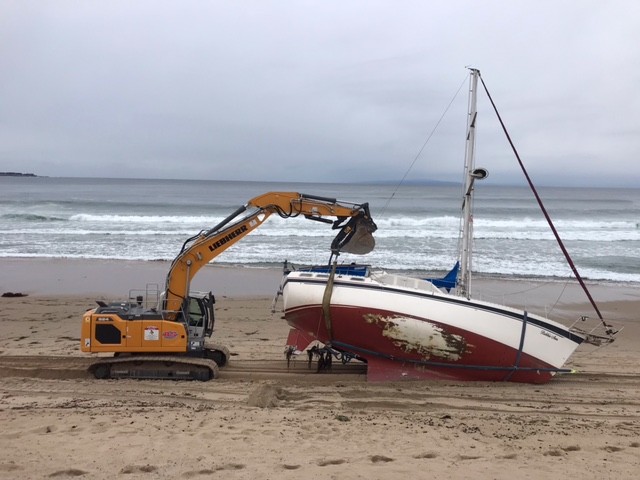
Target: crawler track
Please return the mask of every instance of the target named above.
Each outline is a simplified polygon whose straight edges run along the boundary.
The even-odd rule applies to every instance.
[[[204,381],[217,378],[219,374],[218,364],[210,359],[181,356],[153,355],[143,355],[113,358],[102,358],[94,362],[88,370],[100,379],[117,378],[188,380],[200,380]]]

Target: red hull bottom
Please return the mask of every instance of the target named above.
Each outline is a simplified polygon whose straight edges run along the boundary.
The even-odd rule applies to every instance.
[[[548,383],[559,370],[525,353],[482,336],[448,326],[437,325],[451,335],[464,338],[459,351],[446,357],[408,349],[407,345],[385,336],[378,325],[352,320],[361,316],[351,311],[349,316],[340,316],[339,312],[332,309],[334,317],[332,337],[328,332],[318,308],[304,308],[285,312],[285,319],[298,333],[289,335],[289,345],[294,345],[292,339],[297,338],[297,349],[302,350],[315,339],[338,350],[356,355],[367,362],[367,380],[372,381],[430,380],[499,382],[504,381],[538,384]]]

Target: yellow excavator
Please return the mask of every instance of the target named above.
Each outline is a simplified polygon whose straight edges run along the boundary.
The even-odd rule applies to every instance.
[[[326,223],[339,231],[331,245],[331,257],[337,256],[342,252],[364,254],[373,250],[375,243],[372,234],[377,228],[370,215],[368,204],[339,203],[336,199],[290,192],[270,192],[250,200],[213,228],[205,230],[186,240],[170,267],[163,292],[155,285],[147,285],[146,290],[132,290],[127,301],[107,303],[97,300],[98,307],[88,311],[83,315],[81,333],[81,351],[114,355],[100,357],[88,368],[98,379],[117,378],[209,380],[218,376],[218,367],[227,364],[230,352],[223,346],[212,344],[206,341],[213,333],[215,300],[212,293],[190,291],[190,283],[199,270],[225,250],[262,225],[271,214],[275,213],[284,218],[302,217]],[[326,217],[337,217],[333,221]]]

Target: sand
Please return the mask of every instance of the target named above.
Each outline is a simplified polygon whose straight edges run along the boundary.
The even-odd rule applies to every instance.
[[[0,293],[9,291],[27,293],[26,297],[0,298],[0,478],[15,479],[80,477],[89,479],[136,478],[304,479],[309,478],[369,479],[410,478],[553,478],[638,478],[640,452],[640,287],[596,286],[592,292],[606,318],[625,325],[616,343],[603,348],[581,347],[569,362],[579,373],[559,376],[546,385],[438,382],[367,383],[363,365],[335,365],[331,374],[318,374],[300,357],[287,369],[283,351],[288,328],[278,313],[271,315],[271,302],[278,285],[279,272],[238,269],[209,269],[197,279],[218,294],[215,340],[228,346],[233,357],[218,379],[210,382],[95,380],[84,371],[92,356],[79,352],[80,317],[97,299],[116,300],[148,281],[162,282],[167,266],[161,263],[1,259]],[[528,293],[529,303],[556,303],[555,311],[568,319],[592,312],[573,288],[564,289],[568,301],[556,302],[546,286],[524,282],[514,285],[488,280],[486,292],[511,292],[506,301]]]

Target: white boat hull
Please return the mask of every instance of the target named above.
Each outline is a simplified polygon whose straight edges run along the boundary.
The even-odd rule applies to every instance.
[[[560,370],[584,338],[558,323],[508,307],[464,298],[444,293],[427,281],[394,275],[366,276],[335,275],[329,302],[325,294],[329,277],[326,273],[292,272],[285,278],[283,288],[285,320],[305,338],[316,340],[367,361],[369,380],[431,379],[435,378],[455,380],[514,381],[532,383],[546,383]]]

